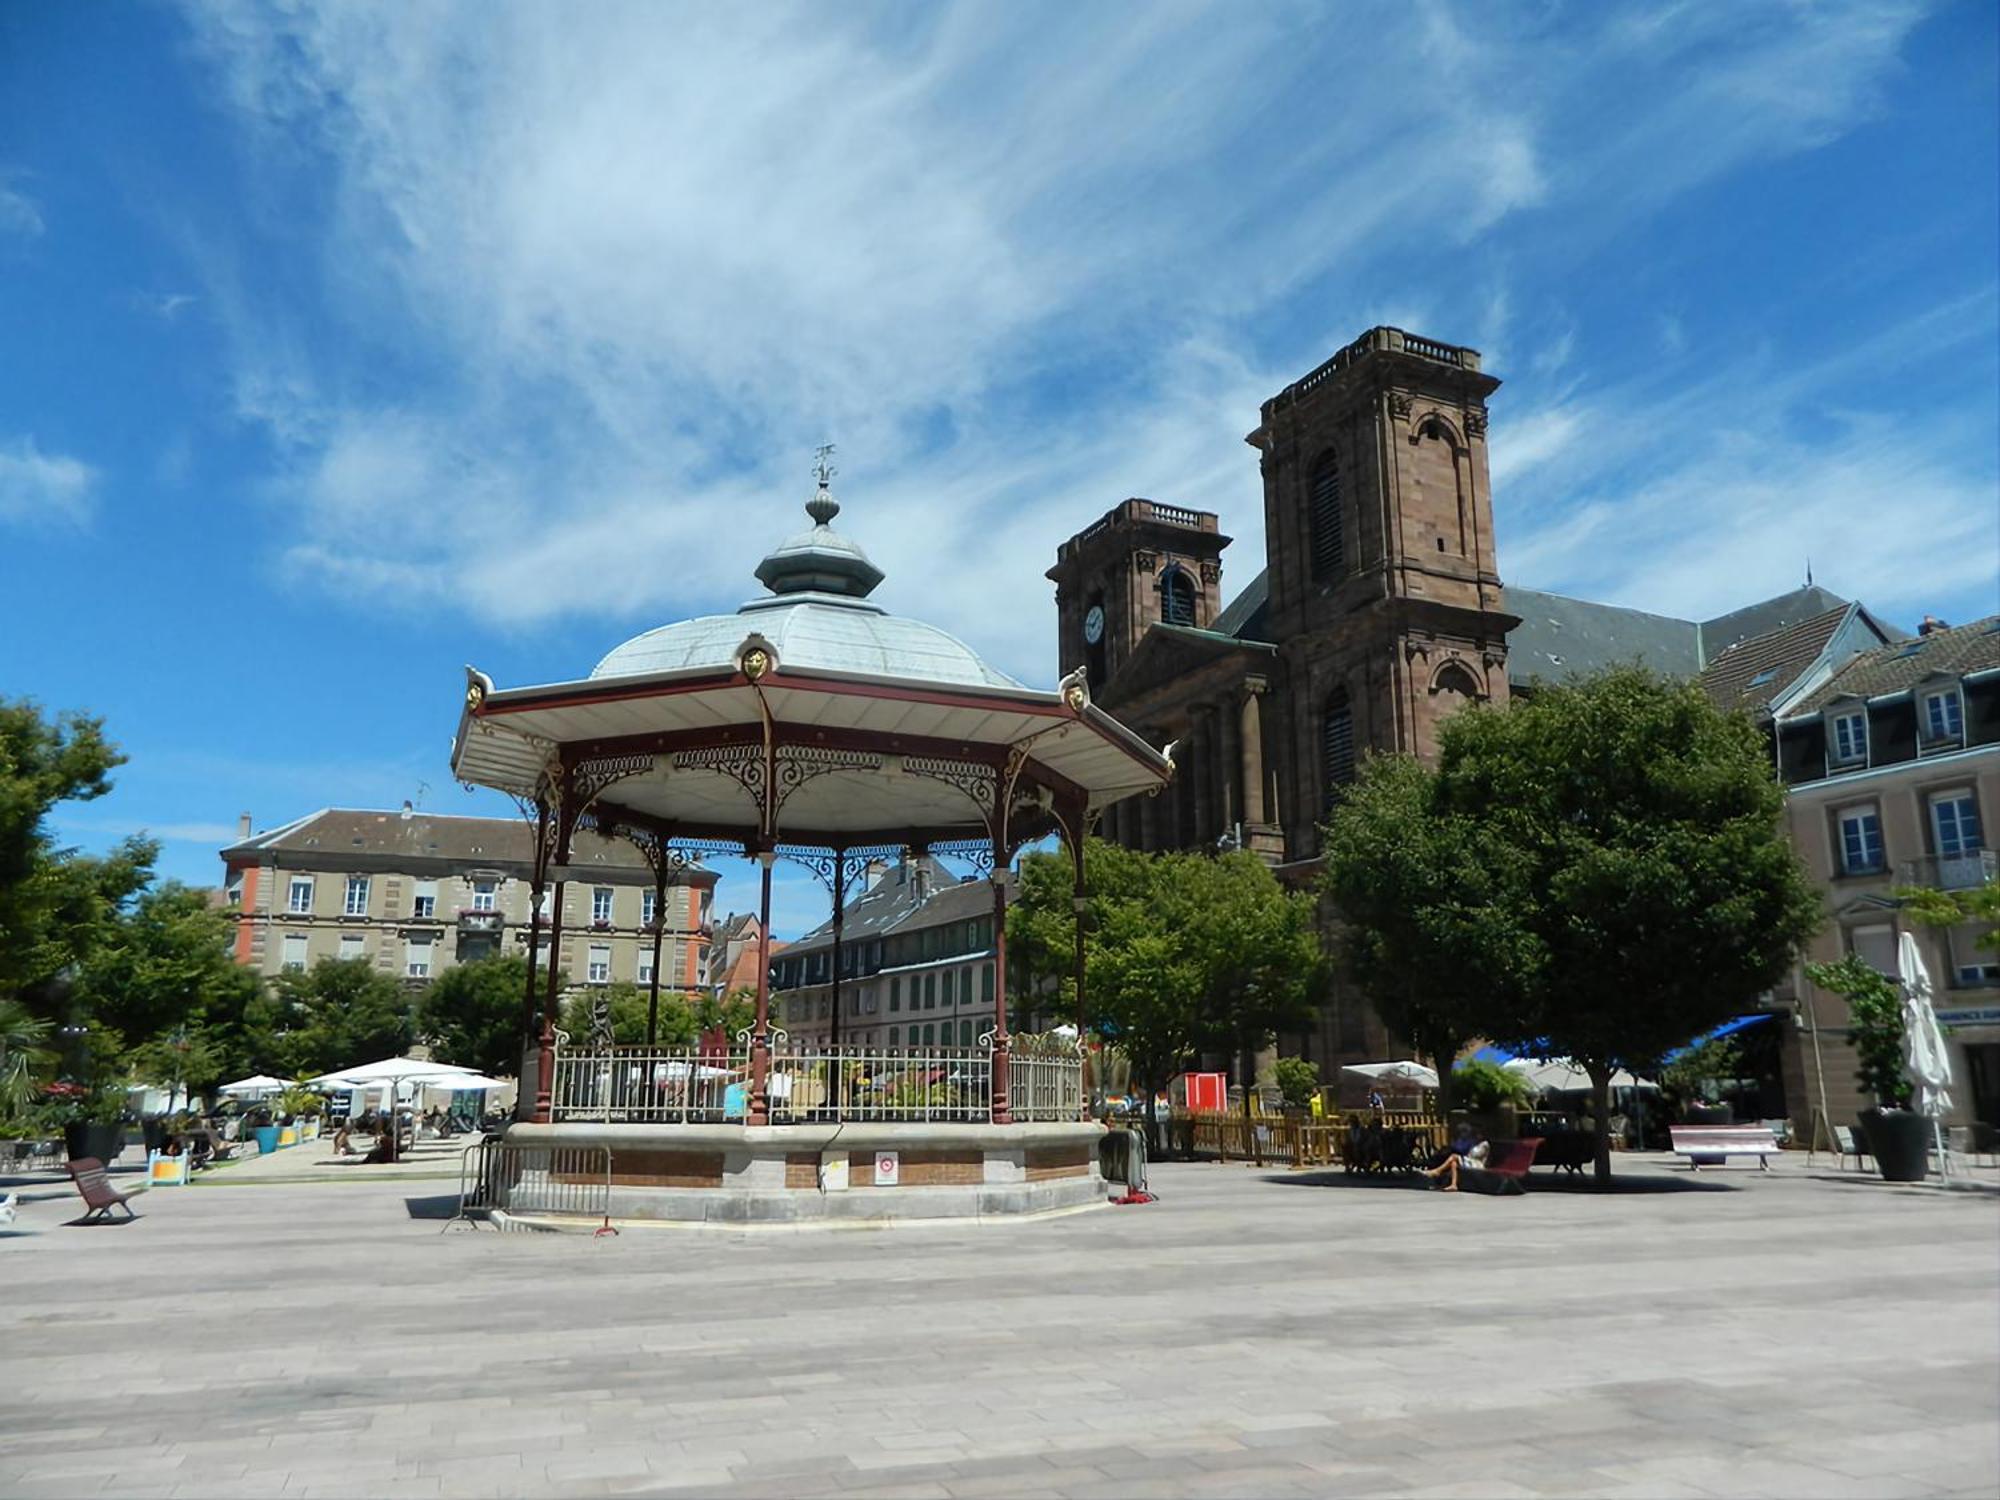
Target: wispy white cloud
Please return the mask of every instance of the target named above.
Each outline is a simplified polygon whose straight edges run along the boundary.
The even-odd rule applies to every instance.
[[[0,522],[83,524],[89,519],[100,475],[91,466],[71,456],[42,452],[31,435],[0,443]]]
[[[174,323],[180,315],[200,300],[193,293],[173,292],[133,292],[131,299],[133,307],[165,323]]]
[[[14,185],[15,174],[0,167],[0,235],[31,239],[44,233],[45,223],[38,204],[25,192]]]
[[[238,408],[270,431],[281,456],[274,486],[299,523],[287,571],[352,599],[463,608],[497,624],[582,614],[638,622],[735,604],[758,552],[794,526],[811,445],[841,443],[846,522],[891,573],[884,601],[958,631],[1022,677],[1047,678],[1053,621],[1042,576],[1056,542],[1128,493],[1217,508],[1238,537],[1231,573],[1244,582],[1262,554],[1259,477],[1241,438],[1262,399],[1376,319],[1519,350],[1541,376],[1571,384],[1495,421],[1496,471],[1531,494],[1517,534],[1531,550],[1580,449],[1599,441],[1560,312],[1531,340],[1504,264],[1461,286],[1407,277],[1408,256],[1548,221],[1535,245],[1555,256],[1741,164],[1812,147],[1867,113],[1914,17],[1909,7],[1604,9],[1553,26],[1526,11],[1386,4],[1307,13],[1244,7],[665,10],[606,4],[578,17],[540,7],[202,5],[189,16],[226,90],[280,170],[330,163],[327,295],[338,325],[408,352],[422,379],[340,361],[290,315],[219,278],[203,290],[236,346]]]

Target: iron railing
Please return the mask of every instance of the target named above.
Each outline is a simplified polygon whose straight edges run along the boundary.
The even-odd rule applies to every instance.
[[[778,1047],[770,1051],[766,1087],[769,1121],[776,1125],[811,1123],[981,1122],[992,1118],[994,1053],[990,1045],[967,1048]],[[721,1054],[639,1047],[557,1049],[551,1099],[553,1121],[664,1124],[720,1123],[744,1120],[748,1111],[752,1060],[744,1050]],[[1054,1121],[1079,1119],[1083,1103],[1082,1061],[1080,1055],[1011,1052],[1009,1074],[1012,1117],[1018,1120]]]
[[[1900,863],[1897,883],[1945,890],[1970,889],[2000,881],[2000,851],[1981,848],[1950,855],[1932,855]]]

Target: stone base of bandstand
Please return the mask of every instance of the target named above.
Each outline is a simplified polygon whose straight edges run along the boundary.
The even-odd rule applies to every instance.
[[[555,1124],[515,1123],[505,1131],[504,1145],[527,1149],[522,1160],[552,1163],[530,1167],[507,1194],[506,1216],[517,1223],[607,1212],[612,1219],[742,1227],[985,1218],[1042,1214],[1104,1205],[1110,1194],[1097,1162],[1104,1127],[1093,1123],[951,1124],[804,1124],[762,1128],[730,1124],[651,1125],[568,1121]],[[893,1152],[897,1169],[894,1184],[877,1185],[877,1159]],[[849,1186],[827,1187],[826,1165],[845,1159]],[[601,1149],[609,1152],[608,1170],[581,1171],[581,1157]]]

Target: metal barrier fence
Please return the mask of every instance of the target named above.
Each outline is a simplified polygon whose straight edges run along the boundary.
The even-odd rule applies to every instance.
[[[991,1118],[994,1055],[991,1048],[793,1048],[772,1051],[766,1085],[771,1123],[978,1122]],[[556,1053],[552,1087],[552,1118],[559,1122],[654,1123],[717,1123],[745,1118],[751,1065],[748,1054],[704,1055],[684,1050],[615,1047],[602,1049],[561,1049]],[[1076,1120],[1084,1102],[1081,1056],[1010,1054],[1010,1093],[1016,1120]]]
[[[467,1149],[462,1157],[459,1219],[469,1218],[471,1211],[503,1210],[509,1213],[603,1218],[608,1213],[611,1153],[608,1148],[512,1145],[486,1139]]]
[[[1254,1115],[1247,1119],[1239,1112],[1199,1112],[1175,1118],[1168,1126],[1169,1140],[1190,1140],[1193,1152],[1259,1163],[1300,1167],[1346,1165],[1357,1130],[1372,1139],[1385,1130],[1407,1140],[1410,1159],[1421,1161],[1444,1147],[1445,1127],[1435,1119],[1413,1112],[1359,1112],[1338,1116]]]

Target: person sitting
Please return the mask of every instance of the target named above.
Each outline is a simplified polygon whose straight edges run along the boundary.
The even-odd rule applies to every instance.
[[[347,1120],[343,1119],[336,1122],[333,1137],[334,1155],[344,1157],[356,1154],[351,1143],[349,1126]]]
[[[1461,1123],[1453,1141],[1433,1166],[1425,1169],[1424,1174],[1434,1187],[1442,1184],[1444,1191],[1459,1191],[1459,1171],[1463,1165],[1477,1166],[1483,1163],[1488,1153],[1488,1143],[1478,1138],[1469,1123]]]

